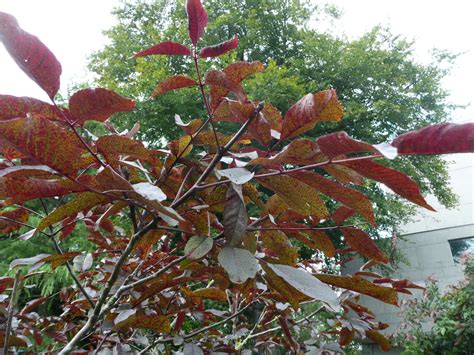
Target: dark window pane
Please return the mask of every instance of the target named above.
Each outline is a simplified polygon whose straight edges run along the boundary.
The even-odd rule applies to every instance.
[[[462,238],[458,239],[450,240],[449,241],[450,246],[454,261],[459,264],[461,256],[465,253],[474,253],[474,237],[468,237],[466,238]]]

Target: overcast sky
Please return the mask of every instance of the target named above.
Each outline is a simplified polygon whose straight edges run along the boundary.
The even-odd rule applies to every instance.
[[[328,2],[338,5],[345,13],[341,21],[337,22],[333,31],[339,34],[344,33],[352,38],[356,38],[377,24],[390,25],[394,33],[401,34],[416,41],[417,60],[427,62],[429,58],[429,51],[435,47],[456,52],[466,52],[459,58],[451,76],[444,81],[444,85],[451,93],[451,102],[459,104],[467,104],[474,101],[472,86],[474,79],[474,42],[471,37],[474,32],[474,22],[472,18],[474,7],[469,0],[442,1],[438,0],[334,0]],[[85,77],[86,56],[94,50],[101,48],[106,41],[101,31],[108,28],[115,22],[109,11],[118,4],[119,0],[0,0],[0,11],[11,13],[17,18],[24,29],[38,36],[55,54],[62,64],[63,70],[61,90],[65,91],[70,82]],[[47,96],[19,70],[1,45],[0,48],[0,94],[7,94],[19,96],[30,96],[47,100]],[[453,118],[457,121],[474,121],[474,106],[467,109],[455,111]]]

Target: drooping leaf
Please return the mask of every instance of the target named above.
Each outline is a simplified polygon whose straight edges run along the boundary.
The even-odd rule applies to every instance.
[[[219,264],[225,269],[228,274],[231,281],[235,283],[243,283],[250,278],[254,278],[259,268],[258,264],[254,256],[248,251],[243,249],[226,246],[219,252],[218,258]]]
[[[124,331],[130,329],[146,329],[151,330],[157,333],[170,333],[171,327],[169,320],[166,316],[160,315],[135,314],[129,317],[125,320],[115,325],[114,329],[118,331]]]
[[[132,58],[142,57],[152,55],[180,55],[189,56],[193,53],[185,46],[181,44],[174,42],[170,41],[166,41],[152,46],[146,49],[135,54]]]
[[[337,98],[335,90],[327,90],[312,94],[308,94],[301,99],[290,108],[285,115],[282,127],[281,140],[283,140],[297,136],[313,128],[318,121],[338,121],[342,119],[343,113],[343,109]]]
[[[152,96],[155,97],[173,90],[198,85],[196,81],[189,77],[184,75],[177,75],[168,78],[160,82],[155,88],[153,92]]]
[[[366,330],[365,335],[370,339],[379,345],[380,349],[385,352],[386,352],[390,351],[391,347],[390,341],[383,335],[381,333],[374,330]]]
[[[321,280],[321,281],[334,286],[358,292],[372,297],[380,300],[386,303],[390,304],[397,305],[397,298],[398,298],[396,289],[392,288],[384,287],[376,285],[371,282],[364,279],[360,277],[354,276],[344,276],[324,274],[319,274],[315,276]]]
[[[222,178],[220,177],[225,177],[229,179],[232,183],[239,185],[245,184],[246,183],[252,179],[254,175],[254,173],[244,168],[229,168],[231,169],[217,170],[215,172],[217,177]]]
[[[40,261],[51,254],[39,254],[35,256],[28,258],[21,258],[13,260],[10,264],[10,269],[12,269],[18,266],[28,266],[37,265],[37,267],[39,267],[45,263]]]
[[[247,222],[248,218],[244,198],[242,194],[242,186],[231,182],[228,187],[223,215],[224,234],[228,245],[232,247],[240,246],[246,234]]]
[[[212,86],[216,86],[220,87],[224,89],[228,92],[232,92],[238,100],[242,101],[246,99],[246,96],[242,87],[239,82],[234,81],[229,78],[225,71],[215,70],[211,70],[206,73],[205,81],[206,85]]]
[[[276,260],[272,258],[276,262],[283,264],[291,265],[295,265],[298,258],[298,251],[291,243],[283,232],[276,230],[271,230],[267,231],[260,231],[260,240],[262,243],[262,245],[276,255],[279,258]]]
[[[285,298],[295,309],[299,308],[299,302],[303,301],[308,299],[309,297],[296,289],[275,273],[272,268],[269,267],[270,263],[262,263],[262,268],[265,272],[264,277],[270,287],[275,290]]]
[[[398,150],[398,154],[408,154],[427,155],[440,154],[465,153],[474,152],[474,123],[458,124],[448,123],[433,125],[422,128],[418,130],[406,133],[396,138],[392,143]]]
[[[17,336],[13,335],[11,335],[9,339],[9,346],[22,347],[28,347],[28,343],[23,339]],[[3,349],[5,338],[4,332],[0,332],[0,347],[2,347]]]
[[[285,280],[290,285],[302,293],[312,298],[323,302],[330,306],[333,310],[337,311],[341,308],[338,302],[336,293],[328,286],[316,278],[308,272],[301,269],[285,265],[268,263],[267,265],[279,276]]]
[[[193,296],[199,297],[216,301],[224,303],[227,303],[227,296],[225,291],[220,289],[216,287],[207,287],[209,288],[204,288],[193,291]]]
[[[323,218],[328,215],[328,210],[319,196],[317,191],[305,183],[292,177],[284,175],[277,176],[261,177],[257,178],[258,182],[267,188],[273,191],[295,211],[306,216],[313,215]]]
[[[367,233],[359,229],[355,228],[344,228],[341,230],[347,244],[354,250],[360,254],[370,259],[381,262],[385,263],[389,263],[389,258],[381,251],[372,239]]]
[[[7,95],[0,95],[0,120],[15,118],[20,117],[25,117],[29,113],[33,113],[39,116],[51,119],[59,119],[61,114],[54,106],[40,100],[28,97],[19,97]]]
[[[37,198],[43,198],[66,195],[72,192],[81,192],[85,190],[85,187],[64,179],[48,180],[44,179],[12,177],[0,177],[0,198],[7,200],[8,203],[20,203]]]
[[[24,226],[22,225],[28,221],[29,215],[28,211],[22,208],[19,208],[14,210],[8,211],[4,211],[0,212],[0,235],[10,233],[19,229]]]
[[[260,62],[235,62],[226,67],[223,71],[227,74],[227,78],[236,84],[240,84],[243,80],[249,76],[263,71],[265,66]],[[211,100],[210,104],[212,109],[216,109],[219,105],[224,97],[226,97],[230,90],[221,86],[211,86],[210,95]]]
[[[345,220],[346,220],[355,214],[355,212],[353,209],[346,206],[341,206],[338,208],[333,212],[331,217],[336,224],[339,225],[343,224]]]
[[[78,138],[71,132],[50,121],[34,116],[29,116],[12,119],[5,121],[0,121],[0,136],[19,151],[33,158],[40,163],[48,166],[61,173],[68,175],[75,173],[79,169],[81,162],[81,156],[84,151],[79,148],[80,142]]]
[[[52,212],[47,216],[41,220],[37,227],[37,230],[40,231],[72,215],[82,211],[88,210],[96,206],[109,202],[109,198],[99,194],[91,192],[84,192],[76,195],[74,199],[67,203],[59,207]]]
[[[209,237],[193,236],[188,241],[185,247],[184,252],[187,257],[192,260],[196,260],[201,258],[208,254],[208,252],[212,249],[213,245],[213,239]]]
[[[46,92],[52,100],[60,88],[60,77],[62,70],[61,65],[52,52],[36,37],[21,29],[16,19],[12,16],[6,13],[0,12],[0,39],[9,53],[21,69]]]
[[[310,230],[308,231],[304,231],[307,233],[317,249],[321,250],[328,257],[334,257],[336,250],[333,243],[330,238],[327,234],[321,231],[314,230]]]
[[[75,257],[81,254],[80,252],[68,252],[66,253],[50,255],[38,261],[40,262],[47,263],[51,263],[51,268],[54,270],[59,266],[64,264]]]
[[[99,151],[109,160],[112,156],[125,155],[129,156],[133,158],[137,158],[148,159],[152,153],[152,151],[148,150],[141,141],[135,140],[125,136],[117,135],[106,135],[98,138],[95,143]]]
[[[375,225],[375,217],[373,211],[372,203],[365,195],[358,191],[341,185],[318,174],[308,171],[298,171],[290,175],[294,177],[328,196],[333,198],[338,201],[353,209],[366,219],[370,224]]]
[[[346,327],[345,327],[343,328],[342,328],[339,334],[339,343],[341,346],[345,346],[352,342],[353,339],[355,334],[355,331]]]
[[[403,173],[385,166],[371,160],[361,160],[357,161],[349,161],[342,164],[354,170],[366,177],[384,184],[397,194],[412,202],[434,212],[434,210],[425,200],[420,191],[416,183]]]
[[[186,0],[186,9],[188,20],[188,29],[189,37],[195,46],[203,34],[208,22],[208,15],[201,2],[201,0]]]
[[[69,112],[78,124],[83,125],[85,121],[92,120],[102,122],[108,119],[114,114],[118,112],[127,112],[133,110],[135,107],[135,101],[121,96],[118,94],[110,90],[102,88],[90,89],[91,88],[81,90],[73,94],[69,101]]]
[[[228,52],[238,47],[239,40],[237,36],[237,35],[231,39],[218,44],[213,46],[202,48],[199,54],[199,58],[215,57],[219,56]]]

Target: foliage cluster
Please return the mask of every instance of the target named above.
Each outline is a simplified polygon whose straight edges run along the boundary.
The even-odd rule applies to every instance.
[[[385,163],[398,156],[474,152],[474,124],[437,124],[404,134],[385,144],[371,145],[340,131],[311,139],[299,137],[323,122],[339,122],[344,113],[334,88],[306,94],[283,113],[270,103],[249,98],[241,82],[266,68],[261,62],[235,61],[221,70],[207,66],[208,61],[238,48],[238,36],[212,46],[197,46],[209,20],[200,0],[186,0],[188,45],[166,40],[138,52],[133,57],[162,56],[177,58],[194,66],[193,77],[177,73],[159,82],[151,95],[161,98],[178,89],[189,88],[198,92],[206,116],[185,122],[178,115],[175,121],[184,134],[168,143],[168,149],[155,149],[135,138],[139,125],[121,134],[108,119],[116,113],[134,111],[135,101],[106,88],[85,88],[72,94],[66,105],[57,105],[55,98],[60,84],[61,64],[40,40],[22,29],[13,16],[0,12],[0,39],[19,67],[49,95],[51,103],[25,97],[0,95],[0,151],[2,156],[0,175],[0,234],[24,241],[39,240],[52,243],[55,252],[12,260],[10,269],[28,266],[28,272],[0,278],[0,316],[5,320],[0,342],[6,351],[12,346],[30,351],[44,350],[64,354],[105,349],[142,353],[161,347],[168,351],[182,349],[185,354],[201,354],[208,351],[231,352],[277,345],[296,353],[342,349],[355,338],[370,338],[386,350],[391,346],[380,330],[388,326],[377,321],[374,313],[357,302],[360,293],[396,306],[399,293],[420,287],[407,280],[389,279],[369,269],[390,261],[364,229],[377,227],[371,198],[353,187],[364,185],[366,178],[385,185],[400,196],[420,206],[431,209],[414,180]],[[16,297],[28,280],[64,266],[74,283],[58,292],[58,313],[39,309],[50,297],[33,297],[20,305]],[[355,275],[337,275],[321,268],[321,257],[340,261],[356,252],[369,260]],[[317,307],[309,316],[295,320],[294,314],[309,302]],[[324,312],[329,329],[323,331],[310,317]],[[294,335],[303,328],[314,336],[311,343],[303,343]],[[102,127],[104,133],[97,137],[86,130],[88,120]],[[76,231],[81,229],[86,243],[72,243]],[[344,245],[335,244],[333,236],[343,237]],[[361,216],[355,224],[350,222],[353,215]],[[28,230],[18,236],[20,228]]]

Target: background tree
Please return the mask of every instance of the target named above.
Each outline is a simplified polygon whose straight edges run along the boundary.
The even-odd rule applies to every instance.
[[[312,1],[292,1],[225,0],[204,2],[209,9],[210,25],[203,38],[205,44],[222,42],[235,34],[239,36],[240,44],[236,51],[206,64],[211,68],[217,63],[225,64],[235,59],[258,60],[266,64],[267,69],[244,84],[250,96],[271,102],[284,113],[303,93],[332,88],[336,89],[345,108],[344,121],[322,124],[307,136],[313,137],[336,130],[344,130],[357,139],[385,142],[405,131],[448,120],[452,106],[447,101],[447,94],[440,82],[448,73],[448,68],[455,56],[441,51],[434,52],[432,64],[423,65],[416,62],[413,57],[414,43],[393,34],[387,29],[378,27],[354,41],[319,32],[311,28],[312,23],[329,17],[336,21],[337,13],[331,8],[316,6]],[[192,73],[193,67],[191,62],[179,57],[165,58],[146,58],[131,62],[126,59],[143,48],[158,42],[168,40],[182,42],[186,39],[184,1],[127,1],[114,10],[118,25],[104,32],[110,40],[109,46],[91,56],[89,68],[96,76],[96,84],[112,88],[137,100],[138,115],[120,114],[113,120],[122,128],[130,128],[137,118],[141,125],[142,138],[153,145],[162,146],[165,141],[176,138],[180,128],[174,124],[174,115],[178,114],[185,121],[205,115],[196,92],[191,90],[178,94],[174,93],[152,100],[147,99],[154,87],[168,75],[185,72]],[[450,190],[446,162],[438,157],[408,157],[390,164],[409,174],[420,184],[423,192],[433,194],[446,207],[453,207],[457,199]],[[377,223],[380,229],[370,231],[374,236],[384,230],[391,231],[413,214],[413,205],[409,205],[383,190],[375,183],[367,190],[380,212]]]

